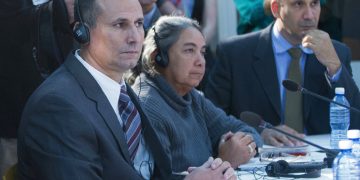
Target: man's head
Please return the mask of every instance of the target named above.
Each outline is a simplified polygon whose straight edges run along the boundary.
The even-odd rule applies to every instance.
[[[79,7],[81,14],[82,21],[89,28],[90,40],[88,44],[83,45],[80,54],[86,61],[98,70],[120,83],[123,73],[129,69],[135,66],[140,55],[144,38],[143,21],[143,16],[141,6],[137,0],[79,0]]]
[[[318,24],[321,9],[320,4],[320,0],[271,0],[271,10],[273,15],[276,19],[276,24],[281,34],[291,43],[295,45],[301,43],[302,38],[304,37],[309,30],[316,29]]]

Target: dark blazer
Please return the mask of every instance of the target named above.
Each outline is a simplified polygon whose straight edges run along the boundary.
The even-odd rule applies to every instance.
[[[233,37],[219,44],[217,51],[219,60],[210,76],[207,88],[205,90],[205,95],[217,105],[222,108],[228,113],[238,117],[242,111],[252,111],[258,113],[267,121],[274,125],[279,125],[281,121],[280,93],[276,67],[271,37],[272,24],[262,31]],[[306,60],[304,82],[303,86],[309,90],[330,98],[334,97],[334,87],[345,87],[345,94],[351,105],[356,107],[360,107],[360,100],[359,91],[355,83],[352,78],[350,63],[351,59],[350,54],[350,50],[344,44],[334,41],[332,42],[342,63],[342,71],[338,82],[330,86],[327,82],[325,75],[326,67],[321,64],[314,55],[308,55]],[[303,114],[305,126],[308,134],[330,133],[329,116],[329,103],[305,95],[303,98]],[[360,128],[360,122],[358,114],[351,113],[351,128]]]
[[[48,78],[33,94],[25,107],[19,130],[18,145],[18,154],[19,158],[18,167],[20,179],[50,179],[61,180],[76,179],[80,180],[103,179],[142,179],[133,166],[130,158],[124,134],[113,109],[100,87],[92,76],[71,53],[65,63]],[[166,179],[171,172],[170,168],[163,156],[164,152],[158,139],[143,113],[132,90],[128,88],[129,95],[141,114],[143,135],[155,160],[156,177]]]

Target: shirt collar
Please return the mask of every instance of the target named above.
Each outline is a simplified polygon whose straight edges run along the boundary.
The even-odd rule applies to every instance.
[[[272,34],[274,50],[274,53],[279,54],[286,52],[291,48],[293,47],[281,34],[278,29],[278,27],[277,23],[275,23],[272,29]]]
[[[116,81],[115,81],[86,62],[79,54],[80,50],[76,50],[75,53],[75,57],[81,62],[94,78],[97,82],[108,99],[113,107],[115,108],[117,107],[118,99],[120,95],[120,91],[122,86],[126,86],[123,79],[120,83]]]

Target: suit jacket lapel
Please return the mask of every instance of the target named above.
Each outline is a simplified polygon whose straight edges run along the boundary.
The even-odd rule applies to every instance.
[[[271,37],[271,32],[273,24],[262,31],[260,35],[257,47],[254,53],[255,58],[253,62],[253,67],[259,80],[263,87],[266,93],[268,98],[276,112],[280,121],[280,92],[279,87],[276,67]]]
[[[96,102],[97,106],[97,110],[102,117],[118,143],[121,152],[123,156],[129,164],[132,164],[128,150],[128,147],[126,143],[125,136],[122,129],[120,125],[117,117],[105,95],[96,81],[92,76],[81,63],[75,57],[72,52],[68,57],[66,62],[64,63],[67,68],[74,76],[80,85],[87,96],[91,99]]]

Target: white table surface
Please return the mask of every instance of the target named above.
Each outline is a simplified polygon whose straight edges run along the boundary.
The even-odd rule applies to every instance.
[[[237,171],[238,179],[244,180],[261,179],[280,179],[276,177],[268,177],[264,171],[264,167],[270,162],[261,162],[260,163],[259,158],[254,158],[250,160],[250,162],[245,165],[240,166],[240,168],[249,169],[246,171]],[[328,148],[330,147],[330,138],[329,134],[325,134],[323,135],[319,135],[307,136],[305,139],[318,145]],[[317,152],[319,149],[316,148],[311,146],[306,147],[310,153],[310,155],[306,157],[306,161],[309,161],[322,162],[324,157],[327,156],[323,153]],[[321,177],[317,178],[311,178],[314,179],[319,179],[326,180],[333,179],[332,174],[332,170],[331,168],[321,169]],[[295,179],[293,178],[279,178],[282,179]],[[304,178],[299,178],[302,179],[306,179]],[[301,159],[298,161],[302,161]],[[255,170],[255,174],[254,172],[253,170]]]

